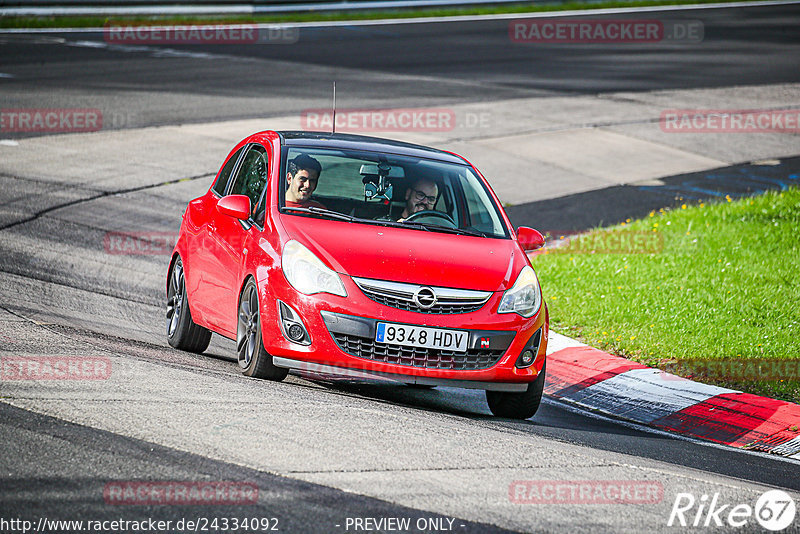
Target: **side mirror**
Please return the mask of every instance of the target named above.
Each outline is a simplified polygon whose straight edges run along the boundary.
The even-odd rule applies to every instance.
[[[517,230],[517,239],[523,250],[528,251],[536,250],[544,246],[545,242],[544,236],[538,231],[530,227],[520,226]]]
[[[249,197],[245,195],[229,195],[220,199],[217,204],[217,209],[223,214],[242,220],[246,220],[250,218],[251,212],[251,203]]]

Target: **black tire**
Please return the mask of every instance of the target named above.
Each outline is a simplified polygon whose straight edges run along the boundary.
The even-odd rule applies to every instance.
[[[238,310],[237,333],[237,348],[239,365],[244,375],[252,377],[276,381],[281,381],[288,375],[288,369],[275,366],[271,355],[264,349],[261,329],[257,286],[252,278],[247,281],[240,297]]]
[[[535,415],[540,405],[544,387],[546,371],[544,365],[536,380],[530,383],[526,391],[517,393],[513,392],[486,391],[487,402],[491,411],[495,416],[499,417],[515,419],[527,419]]]
[[[167,293],[166,316],[166,331],[169,345],[178,349],[196,353],[201,353],[206,350],[210,342],[212,333],[207,329],[198,325],[193,321],[188,300],[186,294],[184,272],[181,259],[179,256],[174,263],[169,273]]]

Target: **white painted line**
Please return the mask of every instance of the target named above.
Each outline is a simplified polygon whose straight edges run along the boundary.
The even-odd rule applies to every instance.
[[[775,0],[761,2],[757,1],[724,3],[634,7],[591,9],[584,9],[543,12],[448,16],[411,18],[407,19],[385,19],[354,21],[333,21],[297,23],[282,23],[295,27],[367,26],[376,25],[411,24],[432,23],[463,22],[474,22],[488,20],[502,20],[573,17],[577,16],[626,14],[642,12],[666,12],[688,10],[751,7],[777,5],[788,5],[800,3],[800,0]]]
[[[650,423],[659,418],[667,416],[715,396],[727,393],[737,393],[737,391],[687,380],[657,369],[632,369],[569,395],[568,399],[594,409],[643,423]]]
[[[131,15],[209,15],[215,14],[228,15],[252,15],[254,11],[252,6],[241,5],[223,6],[215,6],[139,6],[117,7],[21,7],[0,9],[0,16],[71,16],[80,15],[84,16]]]
[[[77,40],[79,41],[64,41],[65,46],[81,47],[101,49],[130,53],[149,53],[153,57],[183,57],[199,59],[242,59],[237,56],[218,55],[202,52],[195,52],[188,50],[179,50],[171,48],[166,48],[158,46],[132,45],[112,44],[100,41]]]
[[[553,353],[568,348],[581,347],[585,347],[589,346],[578,341],[550,330],[548,338],[548,345],[546,354],[549,355]]]
[[[692,437],[647,426],[638,422],[626,420],[596,412],[586,411],[584,407],[567,399],[549,397],[545,394],[543,398],[543,403],[548,405],[557,406],[582,416],[616,424],[639,431],[683,441],[691,442],[695,444],[727,451],[733,451],[745,454],[759,456],[773,460],[781,461],[800,466],[800,453],[789,457],[780,456],[764,452],[734,447]]]
[[[518,2],[518,0],[381,0],[379,1],[347,1],[323,3],[295,3],[271,5],[260,4],[256,5],[242,4],[226,5],[214,4],[201,6],[193,5],[161,5],[110,7],[68,6],[36,7],[26,7],[22,6],[9,8],[0,11],[18,15],[75,15],[136,14],[171,14],[175,13],[191,15],[224,13],[229,14],[259,14],[305,12],[395,9],[429,7],[460,7],[466,5],[506,4]]]
[[[459,7],[464,5],[481,4],[500,4],[517,2],[517,0],[414,0],[382,0],[378,1],[346,1],[334,3],[293,4],[279,5],[256,5],[254,9],[255,13],[267,13],[301,11],[310,11],[357,10],[388,9],[396,8],[443,7]]]
[[[254,25],[260,28],[290,27],[295,28],[314,27],[365,26],[437,23],[545,18],[558,18],[593,15],[611,15],[637,13],[686,11],[695,10],[755,7],[799,4],[800,0],[770,0],[722,3],[612,8],[522,13],[428,17],[396,19],[301,22],[271,23],[261,23]],[[0,34],[7,33],[86,33],[103,31],[101,27],[93,28],[16,28],[0,29]],[[0,15],[4,15],[6,10],[0,9]],[[134,14],[127,10],[126,14]]]
[[[20,144],[16,141],[7,139],[2,139],[4,140],[0,140],[0,146],[17,146]]]
[[[771,452],[775,454],[786,455],[792,455],[789,457],[796,457],[800,456],[800,436],[798,436],[774,448]]]
[[[108,44],[102,41],[78,40],[80,41],[68,41],[64,43],[70,46],[78,47],[95,48],[107,48]]]

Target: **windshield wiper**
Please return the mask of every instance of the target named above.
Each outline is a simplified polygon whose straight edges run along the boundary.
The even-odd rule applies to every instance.
[[[316,207],[287,207],[282,207],[282,211],[288,211],[302,213],[311,213],[339,220],[351,222],[357,221],[366,223],[403,228],[410,228],[428,231],[439,231],[447,233],[480,237],[488,237],[485,233],[477,230],[465,228],[454,228],[429,224],[413,221],[407,221],[403,222],[387,220],[364,219],[322,208]]]
[[[409,227],[417,229],[421,229],[427,231],[434,231],[426,224],[413,221],[409,222],[410,221],[398,222],[394,223],[400,227]]]
[[[425,225],[420,223],[412,222],[402,222],[390,220],[374,219],[361,219],[362,222],[384,226],[388,226],[402,228],[407,228],[418,229],[428,231],[433,231]]]
[[[444,233],[448,233],[462,235],[467,235],[479,237],[487,237],[487,234],[478,230],[466,228],[455,228],[423,223],[414,221],[404,221],[404,222],[384,220],[374,220],[364,219],[363,221],[382,225],[403,228],[410,228],[434,232],[440,231]]]
[[[287,206],[282,208],[282,211],[289,211],[303,213],[311,213],[320,215],[335,219],[351,222],[358,220],[358,218],[350,215],[344,214],[323,208],[315,207],[291,207]]]
[[[467,235],[479,237],[488,237],[485,233],[477,230],[466,228],[457,228],[441,226],[433,224],[426,224],[413,221],[409,223],[404,223],[415,225],[426,228],[430,231],[441,231],[445,233],[449,233],[463,235]]]

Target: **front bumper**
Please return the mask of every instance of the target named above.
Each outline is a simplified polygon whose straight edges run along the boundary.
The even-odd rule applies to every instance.
[[[276,366],[290,369],[322,379],[330,378],[338,380],[343,379],[358,382],[374,382],[400,385],[405,384],[454,387],[459,388],[512,392],[525,392],[529,384],[525,382],[506,383],[502,382],[485,382],[473,380],[462,380],[424,377],[417,376],[411,377],[405,375],[366,370],[352,369],[308,362],[280,357],[273,357],[273,362]]]
[[[342,297],[326,294],[308,296],[298,293],[279,273],[271,282],[259,288],[262,305],[262,328],[265,349],[273,356],[275,365],[308,372],[384,381],[514,391],[523,389],[538,376],[544,363],[547,341],[544,304],[532,318],[524,318],[516,314],[496,314],[503,292],[495,292],[481,308],[470,313],[434,315],[400,309],[378,303],[366,296],[350,277],[342,276],[348,296]],[[467,351],[462,353],[402,346],[392,346],[374,341],[376,324],[381,321],[464,331],[469,335]],[[304,346],[287,340],[282,331],[274,303],[276,299],[288,304],[302,320],[310,336],[310,344]],[[537,356],[531,366],[519,369],[515,364],[521,352],[527,348],[533,348]]]

